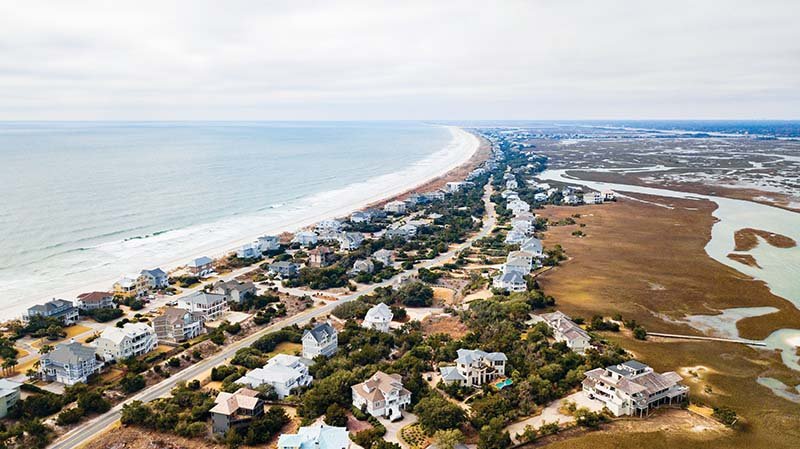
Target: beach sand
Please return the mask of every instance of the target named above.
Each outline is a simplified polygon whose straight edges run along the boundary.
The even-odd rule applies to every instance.
[[[139,246],[167,241],[181,242],[181,230],[159,235],[145,241],[124,241],[129,255],[117,262],[120,266],[118,277],[93,279],[78,285],[63,286],[56,290],[37,292],[34,297],[14,298],[0,305],[0,313],[9,318],[22,316],[28,307],[55,297],[74,301],[78,294],[89,291],[108,290],[117,279],[126,273],[157,267],[170,271],[185,265],[192,258],[205,255],[214,258],[223,257],[240,246],[251,242],[262,235],[275,235],[304,228],[325,219],[347,216],[354,211],[371,205],[384,203],[395,198],[404,197],[416,191],[425,191],[437,188],[452,180],[461,179],[490,155],[490,146],[475,135],[457,127],[447,126],[453,137],[446,147],[420,162],[399,172],[373,178],[335,190],[321,193],[303,200],[303,207],[269,219],[269,223],[245,234],[229,236],[231,230],[225,231],[225,221],[206,231],[204,242],[199,244],[192,240],[190,247],[182,248],[177,243],[160,257],[141,258],[146,252]],[[298,182],[302,182],[302,173],[298,173]]]

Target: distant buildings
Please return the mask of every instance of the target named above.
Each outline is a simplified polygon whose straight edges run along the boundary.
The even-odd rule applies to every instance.
[[[584,354],[586,350],[592,347],[590,343],[591,339],[590,335],[562,312],[558,311],[555,312],[532,316],[534,321],[540,321],[545,323],[552,329],[554,338],[559,342],[565,342],[568,348],[577,353]]]
[[[588,394],[589,398],[600,400],[616,416],[630,415],[637,416],[645,416],[653,409],[663,405],[680,404],[688,397],[688,387],[680,384],[682,380],[681,376],[674,372],[668,372],[661,374],[655,373],[652,368],[638,361],[632,360],[604,368],[599,368],[586,372],[582,385],[584,391]]]
[[[330,264],[333,258],[334,253],[332,249],[326,246],[321,246],[308,251],[308,260],[307,264],[311,267],[322,267],[326,266]]]
[[[279,449],[348,449],[350,446],[350,442],[347,429],[343,427],[335,427],[320,423],[305,427],[299,427],[297,434],[283,434],[279,437],[277,447]]]
[[[308,246],[317,244],[318,240],[318,237],[316,233],[309,231],[300,231],[293,236],[292,242],[300,244],[302,246]]]
[[[106,327],[99,337],[94,342],[97,355],[106,361],[118,361],[147,353],[153,350],[157,347],[158,341],[155,330],[145,323],[126,323],[122,328],[114,327]]]
[[[449,193],[455,193],[472,184],[471,182],[448,182],[446,185],[446,192]]]
[[[104,292],[94,291],[96,292],[83,293],[77,296],[77,305],[80,310],[93,310],[111,308],[115,307],[113,300],[113,294],[109,292]]]
[[[356,275],[362,273],[372,273],[374,270],[374,264],[371,260],[367,259],[362,259],[354,262],[352,269],[348,272],[352,275]]]
[[[315,231],[320,234],[325,233],[336,233],[341,231],[343,226],[341,222],[337,220],[321,220],[315,227]]]
[[[20,388],[23,384],[5,379],[0,379],[0,418],[6,417],[10,409],[19,401],[20,395]]]
[[[357,249],[364,241],[364,235],[359,232],[342,232],[338,234],[337,240],[339,243],[340,249],[348,251]]]
[[[138,277],[137,275],[124,275],[114,283],[112,287],[114,294],[121,297],[131,298],[139,296],[142,291],[139,286]]]
[[[247,385],[253,388],[257,388],[263,385],[268,385],[272,386],[279,399],[283,399],[292,393],[296,388],[310,385],[313,379],[309,374],[307,362],[308,361],[295,356],[284,354],[278,354],[269,360],[263,367],[252,370],[235,382],[237,384]]]
[[[220,392],[215,400],[215,406],[209,410],[212,418],[212,431],[216,434],[223,434],[232,428],[236,428],[246,425],[254,418],[263,415],[264,411],[264,402],[258,396],[259,392],[246,388],[240,388],[235,393]]]
[[[338,349],[338,334],[331,324],[327,322],[319,324],[310,330],[305,331],[302,338],[302,356],[307,359],[313,359],[320,355],[328,357],[332,356]]]
[[[186,310],[190,312],[195,312],[201,315],[204,321],[213,321],[229,310],[229,305],[225,295],[198,291],[183,297],[178,300],[178,307]]]
[[[381,249],[373,253],[371,257],[376,261],[381,262],[385,266],[392,266],[393,263],[394,253],[393,251],[385,249]]]
[[[86,383],[89,376],[101,370],[103,363],[97,360],[95,348],[89,347],[77,342],[57,344],[55,349],[48,353],[41,356],[39,370],[41,378],[46,381],[53,381],[68,385],[73,385],[80,382]]]
[[[386,203],[384,207],[384,212],[391,213],[397,215],[401,215],[406,213],[406,203],[401,201],[391,201]]]
[[[207,256],[203,256],[195,259],[190,262],[187,266],[187,270],[193,275],[202,277],[207,275],[213,272],[213,260]]]
[[[603,197],[600,193],[592,192],[588,192],[590,193],[585,193],[583,196],[583,202],[586,204],[599,204],[603,203]]]
[[[456,366],[444,366],[440,367],[440,371],[442,379],[445,383],[457,383],[462,386],[479,387],[486,383],[505,376],[505,371],[507,359],[506,354],[499,352],[488,353],[484,351],[478,350],[459,349],[457,352]]]
[[[379,303],[368,310],[365,316],[362,326],[366,328],[371,328],[383,332],[389,332],[389,325],[393,318],[393,314],[389,306],[384,303]]]
[[[203,331],[204,314],[197,312],[191,312],[185,309],[169,307],[165,309],[163,314],[154,318],[152,322],[154,330],[159,341],[179,343],[192,339],[200,335]]]
[[[168,287],[168,274],[159,268],[148,270],[142,270],[137,280],[138,285],[140,290],[144,291],[151,290],[157,290]]]
[[[377,417],[383,417],[393,421],[402,418],[402,411],[411,401],[411,392],[403,387],[402,378],[399,374],[388,374],[378,371],[365,382],[351,386],[353,406],[358,409],[362,409],[371,415]]]
[[[35,305],[27,309],[27,319],[38,316],[58,319],[63,325],[68,326],[76,323],[79,319],[79,313],[78,308],[74,307],[72,302],[61,299],[54,299],[43,304]]]
[[[272,274],[278,276],[282,279],[286,279],[295,277],[298,273],[299,265],[295,263],[287,261],[281,261],[279,262],[275,262],[269,265],[268,271]]]
[[[219,281],[213,285],[212,293],[221,294],[225,296],[228,302],[232,302],[240,304],[245,300],[257,296],[257,288],[253,282],[243,282],[236,280],[231,280],[229,281]]]

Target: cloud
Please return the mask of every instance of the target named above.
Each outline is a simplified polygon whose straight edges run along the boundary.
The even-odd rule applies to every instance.
[[[235,1],[137,2],[0,2],[0,120],[43,119],[223,119],[482,119],[611,118],[798,118],[800,92],[800,30],[793,21],[800,9],[793,1],[726,2],[722,1],[519,1],[487,2],[467,1],[407,2]]]

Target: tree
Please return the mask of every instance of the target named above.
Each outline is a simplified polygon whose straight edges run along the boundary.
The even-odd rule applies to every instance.
[[[58,416],[56,421],[58,425],[63,426],[77,423],[84,415],[84,410],[79,407],[74,408],[62,411]]]
[[[97,391],[90,391],[78,396],[78,406],[85,410],[88,413],[104,413],[111,408],[110,402],[103,397],[102,394]]]
[[[123,425],[144,425],[151,413],[148,406],[142,402],[137,400],[123,406],[120,420]]]
[[[646,340],[647,337],[647,333],[644,327],[640,326],[636,326],[633,330],[633,337],[639,340]]]
[[[433,440],[437,448],[438,449],[454,449],[454,447],[464,441],[464,436],[460,429],[451,429],[449,430],[439,430],[434,433]]]
[[[325,416],[324,422],[330,426],[345,427],[347,423],[347,417],[345,409],[341,405],[334,403],[329,406],[326,411]]]
[[[120,387],[124,392],[129,394],[140,390],[145,387],[146,383],[144,378],[141,374],[128,373],[120,382]]]
[[[426,431],[431,432],[441,430],[457,428],[464,422],[465,418],[464,410],[438,394],[433,394],[424,398],[414,407],[414,411],[418,416],[420,424]]]
[[[501,417],[491,418],[488,425],[482,427],[479,433],[478,449],[505,449],[512,445],[509,433],[504,430],[504,423]]]
[[[737,414],[734,410],[728,407],[724,406],[714,407],[712,416],[728,426],[732,426],[736,423],[738,419]]]

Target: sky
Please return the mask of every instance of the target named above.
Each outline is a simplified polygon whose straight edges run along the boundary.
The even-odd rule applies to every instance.
[[[31,1],[0,0],[0,120],[367,120],[590,119],[800,119],[800,2],[795,0],[725,1],[530,0],[526,1],[222,1]]]

